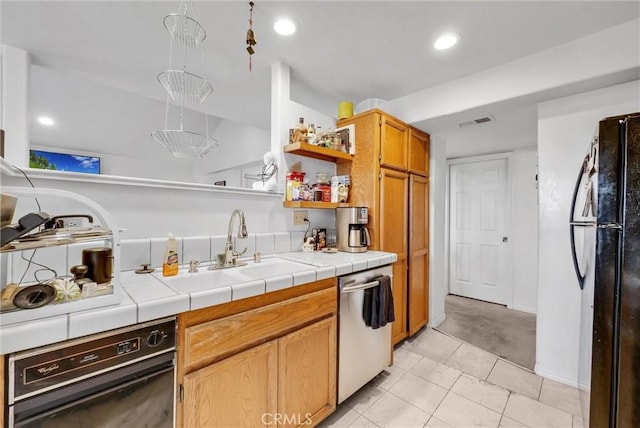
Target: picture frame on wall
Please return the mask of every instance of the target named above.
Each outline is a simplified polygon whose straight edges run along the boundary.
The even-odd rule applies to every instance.
[[[68,172],[72,172],[94,174],[101,174],[101,161],[100,157],[65,153],[53,152],[30,149],[29,167],[32,168]]]

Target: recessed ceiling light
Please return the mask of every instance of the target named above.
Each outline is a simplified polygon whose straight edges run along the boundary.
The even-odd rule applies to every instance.
[[[296,30],[296,26],[294,22],[287,18],[283,18],[278,20],[274,23],[274,29],[278,34],[286,36],[293,34]]]
[[[55,123],[55,121],[51,118],[47,116],[39,116],[37,119],[38,122],[43,125],[48,126],[53,126]]]
[[[435,49],[441,50],[445,50],[450,48],[455,45],[458,41],[459,37],[457,34],[447,33],[442,35],[435,41],[434,45]]]

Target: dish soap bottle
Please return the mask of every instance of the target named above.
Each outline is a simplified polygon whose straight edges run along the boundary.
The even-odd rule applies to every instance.
[[[167,277],[170,276],[174,276],[178,274],[179,264],[178,262],[177,241],[173,234],[169,233],[167,242],[166,243],[165,251],[162,268],[163,276]]]

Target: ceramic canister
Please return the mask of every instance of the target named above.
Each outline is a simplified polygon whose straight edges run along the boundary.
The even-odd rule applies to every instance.
[[[344,119],[353,116],[353,102],[344,101],[339,103],[338,110],[338,119]]]
[[[88,271],[84,276],[91,279],[99,284],[110,282],[113,277],[113,256],[112,249],[108,247],[99,247],[95,248],[87,248],[82,251],[82,264],[88,266]]]

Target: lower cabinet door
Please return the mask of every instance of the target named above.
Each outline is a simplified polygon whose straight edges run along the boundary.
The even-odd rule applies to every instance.
[[[336,317],[333,316],[287,335],[279,339],[278,427],[309,426],[314,426],[336,409],[336,367],[337,363],[336,346]]]
[[[235,355],[188,374],[184,376],[184,426],[189,428],[202,427],[251,427],[271,425],[275,426],[274,419],[277,415],[278,340],[274,340]]]

